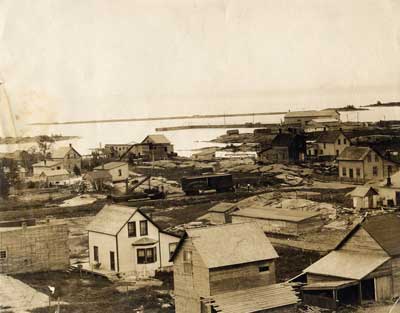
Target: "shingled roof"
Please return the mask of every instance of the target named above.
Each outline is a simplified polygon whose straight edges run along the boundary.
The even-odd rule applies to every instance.
[[[351,160],[355,160],[362,161],[372,149],[368,147],[351,146],[347,147],[346,147],[338,157],[337,160],[343,160],[341,161]]]
[[[178,253],[183,244],[184,240],[188,238],[192,240],[193,244],[200,255],[207,268],[215,268],[232,265],[268,260],[278,258],[278,255],[268,239],[260,227],[255,223],[239,223],[235,224],[228,224],[217,226],[193,229],[187,229],[185,234],[171,259],[173,260]]]
[[[387,253],[391,256],[395,256],[400,255],[400,246],[399,242],[400,234],[400,217],[396,214],[384,214],[367,218],[361,225]]]
[[[163,135],[159,134],[151,134],[153,135],[148,135],[143,141],[142,143],[149,141],[153,143],[154,144],[168,144],[172,143]]]
[[[317,142],[324,143],[335,143],[339,136],[342,134],[345,135],[340,131],[324,131],[318,136],[317,141]]]

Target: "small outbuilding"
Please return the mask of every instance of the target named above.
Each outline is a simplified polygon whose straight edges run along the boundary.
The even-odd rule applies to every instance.
[[[221,224],[230,223],[232,222],[232,218],[230,214],[237,210],[238,210],[237,205],[233,203],[222,202],[212,207],[208,210],[208,218],[212,224]]]
[[[69,172],[65,169],[59,169],[61,170],[56,170],[44,171],[40,174],[39,179],[40,182],[47,185],[48,186],[62,185],[66,185],[70,182],[68,182],[70,176]]]
[[[83,179],[89,182],[95,190],[99,191],[103,190],[105,185],[112,183],[112,177],[110,173],[106,171],[94,171],[86,173],[83,177]]]
[[[125,181],[129,176],[129,172],[128,163],[124,162],[110,162],[94,168],[94,172],[98,172],[101,171],[106,172],[110,174],[112,178],[112,182],[118,182]]]
[[[260,226],[265,233],[289,235],[297,236],[303,233],[309,232],[320,228],[323,224],[320,213],[288,209],[282,209],[263,207],[251,207],[236,211],[231,213],[232,223],[255,222]]]
[[[363,209],[372,209],[377,207],[377,199],[379,194],[373,187],[369,186],[359,186],[349,193],[347,194],[352,197],[353,201],[353,207],[358,210]]]

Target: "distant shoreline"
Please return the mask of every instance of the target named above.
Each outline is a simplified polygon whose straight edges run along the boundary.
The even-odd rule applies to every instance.
[[[34,137],[8,137],[0,138],[0,145],[25,144],[28,143],[36,143],[38,140],[40,136],[36,136]],[[69,140],[74,139],[78,139],[81,137],[77,136],[65,136],[59,135],[61,136],[56,135],[58,136],[50,136],[51,139],[55,142]]]
[[[274,112],[252,113],[248,113],[226,114],[219,114],[197,115],[174,116],[168,117],[160,117],[138,118],[111,119],[99,120],[88,120],[76,121],[54,122],[45,122],[31,123],[28,125],[36,126],[55,125],[78,124],[108,123],[126,122],[147,121],[177,120],[192,119],[222,118],[227,117],[239,117],[252,116],[275,115],[282,115],[287,113],[286,111],[284,112]]]
[[[377,102],[379,103],[366,105],[363,107],[400,107],[400,102],[391,102],[383,103]]]

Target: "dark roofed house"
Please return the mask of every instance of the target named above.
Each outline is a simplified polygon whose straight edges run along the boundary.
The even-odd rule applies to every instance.
[[[307,277],[307,284],[302,289],[303,297],[306,304],[336,308],[338,304],[359,304],[365,301],[383,301],[400,296],[400,246],[398,242],[400,235],[400,217],[396,214],[385,214],[367,218],[351,230],[347,236],[342,240],[334,250],[304,270]]]
[[[235,312],[239,313],[252,312],[268,312],[271,308],[275,311],[281,309],[292,311],[296,308],[297,299],[291,287],[276,284],[275,271],[275,261],[278,257],[277,253],[262,230],[254,223],[244,223],[240,224],[229,224],[204,228],[187,229],[172,258],[174,265],[175,308],[177,313],[200,313],[213,312],[217,309],[221,312]],[[280,293],[279,299],[272,303],[266,300]]]
[[[342,180],[358,182],[373,181],[379,181],[391,175],[399,170],[399,164],[382,156],[378,151],[370,147],[354,146],[350,146],[345,148],[337,158],[339,170],[339,178]]]
[[[290,133],[283,133],[281,132],[275,136],[270,145],[262,150],[258,154],[258,158],[259,162],[264,163],[286,163],[297,162],[303,160],[306,152],[306,145],[304,136],[302,135]]]
[[[165,136],[161,134],[147,135],[141,143],[132,145],[125,154],[121,155],[121,159],[125,158],[134,159],[142,159],[146,161],[157,160],[164,160],[169,158],[175,155],[173,146],[169,140]]]

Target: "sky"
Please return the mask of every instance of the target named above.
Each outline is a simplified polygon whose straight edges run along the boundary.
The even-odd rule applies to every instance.
[[[5,99],[0,97],[1,111],[15,118],[17,126],[25,123],[36,122],[139,117],[171,115],[281,111],[288,109],[322,108],[328,106],[361,105],[382,101],[400,101],[400,1],[392,0],[187,0],[0,0],[0,79],[8,96],[11,110],[6,109]],[[3,116],[2,123],[3,134],[9,131]]]

